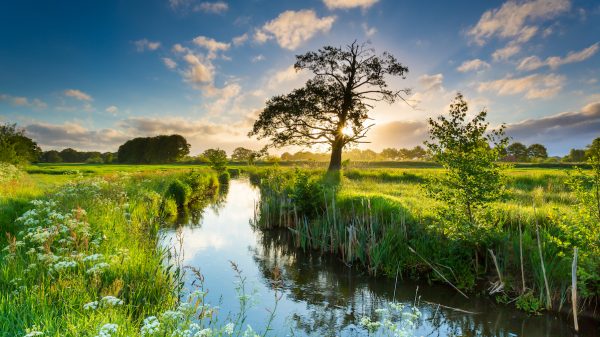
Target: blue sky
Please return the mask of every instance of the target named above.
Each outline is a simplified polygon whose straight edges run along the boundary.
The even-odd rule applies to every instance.
[[[266,99],[302,85],[311,75],[291,70],[296,55],[327,45],[342,46],[354,41],[369,42],[377,52],[389,51],[410,69],[407,79],[391,81],[396,88],[412,88],[410,99],[418,103],[416,110],[402,103],[376,106],[372,113],[376,126],[371,132],[369,148],[413,146],[423,141],[427,135],[426,119],[444,113],[457,90],[464,93],[474,111],[486,107],[491,125],[507,124],[510,136],[527,144],[538,142],[546,144],[551,154],[564,155],[572,147],[583,147],[600,134],[600,4],[596,1],[556,0],[512,1],[394,1],[390,0],[238,1],[151,0],[139,1],[18,1],[3,1],[0,12],[0,121],[18,123],[45,149],[71,147],[88,150],[114,150],[129,137],[179,132],[190,141],[193,154],[218,146],[229,151],[238,146],[260,148],[262,143],[245,137]]]

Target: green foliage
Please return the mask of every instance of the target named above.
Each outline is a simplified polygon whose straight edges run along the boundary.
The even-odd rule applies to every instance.
[[[507,143],[507,138],[504,138],[503,128],[495,130],[488,130],[488,124],[485,120],[487,114],[485,110],[481,111],[470,121],[466,121],[468,106],[460,92],[450,106],[449,117],[441,116],[437,120],[429,119],[431,141],[426,144],[435,161],[441,164],[445,170],[445,174],[440,177],[431,179],[426,188],[429,194],[437,200],[448,202],[444,213],[457,215],[464,214],[469,223],[474,224],[476,211],[487,204],[500,198],[504,192],[503,167],[497,163]]]
[[[533,292],[528,292],[520,296],[519,296],[515,302],[516,307],[521,310],[522,310],[531,314],[537,314],[544,309],[544,305],[540,299],[534,296]]]
[[[31,162],[37,161],[41,153],[41,150],[35,141],[25,136],[25,130],[17,128],[16,124],[0,124],[0,163],[19,164],[25,164]]]
[[[156,163],[170,163],[175,162],[188,155],[190,146],[182,135],[161,135],[153,137],[135,138],[126,142],[119,147],[117,155],[119,163],[139,163],[143,164]],[[61,151],[61,156],[65,158]]]
[[[178,214],[178,205],[176,200],[172,197],[165,197],[162,204],[161,205],[160,213],[163,218],[167,219],[171,219],[177,216]]]
[[[534,159],[544,159],[548,158],[548,155],[546,147],[544,145],[535,143],[537,144],[535,144],[530,145],[527,149],[527,153],[529,158]]]
[[[192,194],[192,189],[189,185],[182,181],[176,178],[168,187],[164,198],[173,198],[179,208],[185,207],[190,201]]]
[[[218,148],[216,149],[208,149],[204,151],[202,155],[209,161],[211,167],[219,174],[226,170],[226,168],[228,161],[226,152],[223,150]]]
[[[519,142],[515,142],[506,147],[506,152],[509,157],[510,157],[511,161],[524,162],[528,161],[529,157],[529,151],[527,147],[523,144]]]
[[[230,173],[226,170],[221,172],[220,172],[218,176],[219,183],[225,185],[229,184],[230,177]]]
[[[228,168],[227,171],[229,174],[231,178],[236,178],[240,176],[240,169],[238,168]]]
[[[323,187],[319,180],[300,170],[296,170],[293,179],[293,184],[288,191],[288,196],[295,207],[297,212],[302,215],[305,215],[311,218],[320,213],[323,206],[323,200],[324,194]]]
[[[569,174],[569,178],[567,182],[569,186],[574,192],[583,217],[591,220],[590,223],[600,223],[600,138],[597,138],[589,148],[588,153],[588,162],[592,168],[591,172],[585,172],[579,168],[576,169],[574,173]],[[593,147],[595,143],[597,147]]]

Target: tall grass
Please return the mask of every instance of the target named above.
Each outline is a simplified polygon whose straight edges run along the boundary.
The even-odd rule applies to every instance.
[[[490,209],[479,216],[477,227],[469,230],[440,219],[437,210],[439,203],[427,197],[420,185],[431,175],[438,174],[438,169],[379,169],[349,170],[339,185],[324,184],[321,171],[295,171],[287,169],[264,169],[251,172],[251,179],[261,187],[262,198],[257,211],[256,225],[264,228],[285,227],[291,230],[298,246],[338,255],[346,264],[362,266],[374,274],[381,273],[393,277],[397,274],[447,283],[472,291],[493,283],[500,292],[499,301],[516,301],[521,308],[533,311],[540,309],[539,303],[551,303],[559,310],[566,302],[570,283],[571,253],[575,245],[585,254],[579,263],[586,266],[579,270],[578,286],[587,307],[593,308],[600,294],[600,266],[599,226],[583,221],[574,205],[576,201],[566,185],[566,173],[557,170],[541,169],[516,169],[510,172],[508,181],[509,197],[492,205]],[[541,259],[536,238],[538,227],[540,232]],[[548,293],[545,285],[542,267],[548,279]],[[520,257],[520,240],[523,247],[523,266]],[[526,281],[524,290],[521,281],[522,276]]]
[[[0,258],[0,336],[22,336],[39,332],[46,336],[94,336],[104,328],[109,334],[114,323],[119,330],[113,336],[138,336],[144,317],[174,308],[179,296],[178,287],[180,269],[169,266],[167,250],[157,248],[158,233],[164,219],[161,209],[166,188],[174,179],[183,178],[181,173],[148,173],[138,174],[115,174],[100,178],[69,178],[69,182],[63,179],[52,188],[43,187],[45,179],[32,178],[22,179],[3,186],[4,193],[2,200],[3,211],[12,208],[14,212],[3,213],[5,240]],[[213,190],[216,179],[212,173],[203,173],[199,187],[202,193]],[[21,213],[17,219],[13,213]]]

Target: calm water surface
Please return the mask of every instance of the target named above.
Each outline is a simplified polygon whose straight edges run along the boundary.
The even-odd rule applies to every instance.
[[[367,332],[357,323],[363,315],[375,317],[374,311],[393,299],[408,305],[416,302],[422,314],[415,336],[518,336],[535,337],[576,336],[571,329],[572,319],[551,314],[530,317],[510,306],[499,305],[488,299],[466,299],[447,287],[440,285],[434,286],[399,280],[394,295],[394,280],[371,277],[342,263],[334,257],[322,256],[317,253],[305,253],[294,247],[285,230],[264,233],[250,226],[254,215],[254,207],[260,196],[259,191],[242,178],[231,181],[228,193],[224,194],[220,201],[194,216],[179,228],[166,230],[163,244],[169,245],[179,252],[182,264],[199,269],[204,276],[204,289],[209,291],[207,301],[221,308],[219,316],[223,319],[231,312],[235,313],[239,307],[235,286],[235,274],[230,265],[230,260],[237,264],[247,279],[249,291],[255,293],[256,303],[249,313],[247,323],[261,332],[275,303],[273,280],[274,270],[280,270],[282,285],[272,336],[367,336]],[[600,329],[595,321],[585,320],[580,323],[582,337],[600,336]],[[194,288],[195,275],[187,271],[183,296]],[[443,306],[455,308],[474,313],[467,313],[445,308]]]

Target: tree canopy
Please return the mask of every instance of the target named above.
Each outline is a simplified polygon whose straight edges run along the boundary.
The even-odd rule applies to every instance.
[[[16,124],[2,124],[0,127],[0,162],[4,162],[12,164],[22,164],[37,161],[42,151],[35,141],[25,135],[25,131],[23,129],[17,128]]]
[[[157,163],[170,163],[178,160],[189,154],[189,150],[190,146],[182,135],[160,135],[153,137],[142,137],[129,140],[119,147],[117,155],[119,163],[140,163],[144,164]]]
[[[327,46],[316,51],[296,56],[295,70],[309,70],[315,75],[302,88],[296,89],[288,94],[273,97],[267,101],[266,106],[260,114],[248,136],[269,139],[272,146],[279,147],[289,145],[309,146],[324,144],[331,147],[329,170],[340,170],[342,151],[346,145],[361,142],[372,125],[366,123],[374,103],[381,101],[392,103],[399,99],[404,100],[403,95],[410,93],[409,89],[393,90],[388,87],[386,77],[391,76],[405,78],[408,68],[399,63],[396,58],[387,52],[377,55],[373,49],[364,44],[355,42],[343,48]]]

